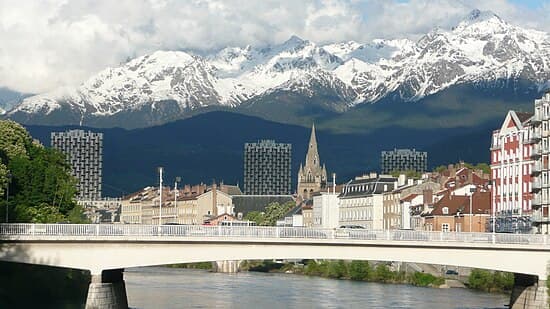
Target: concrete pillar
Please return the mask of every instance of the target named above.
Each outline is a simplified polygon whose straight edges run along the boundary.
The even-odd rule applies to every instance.
[[[92,274],[92,279],[89,287],[85,309],[128,309],[128,303],[124,280],[123,279],[123,269],[116,269],[112,270],[103,270],[100,275]]]
[[[214,272],[227,273],[235,273],[239,272],[240,268],[240,265],[241,261],[235,260],[225,260],[223,261],[216,261],[212,262]]]
[[[509,307],[512,309],[548,309],[549,305],[548,288],[545,280],[538,280],[538,277],[533,275],[520,274],[514,273],[514,287],[512,291],[510,303]]]

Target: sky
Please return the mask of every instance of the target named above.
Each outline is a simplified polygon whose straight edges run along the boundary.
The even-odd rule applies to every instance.
[[[293,34],[320,44],[353,40],[364,43],[376,38],[403,38],[416,39],[435,27],[452,28],[473,9],[490,10],[514,25],[550,32],[550,0],[299,0],[261,0],[253,1],[231,0],[100,0],[94,1],[72,0],[0,0],[0,86],[24,93],[41,93],[60,87],[77,85],[106,67],[117,66],[123,61],[158,50],[181,50],[212,51],[228,46],[263,46],[285,42]]]

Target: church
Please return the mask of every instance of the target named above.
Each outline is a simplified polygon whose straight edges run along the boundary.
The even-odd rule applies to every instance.
[[[301,162],[298,174],[298,180],[297,193],[303,200],[312,198],[313,193],[318,192],[326,188],[327,184],[327,174],[325,165],[321,166],[317,146],[317,142],[315,132],[315,127],[313,124],[308,149],[305,160],[305,166]]]

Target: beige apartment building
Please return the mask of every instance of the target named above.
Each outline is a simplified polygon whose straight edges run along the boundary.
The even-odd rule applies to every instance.
[[[121,223],[132,224],[165,224],[169,223],[186,224],[202,224],[217,216],[225,213],[230,215],[234,215],[234,208],[231,196],[221,190],[214,184],[210,188],[200,186],[192,189],[188,186],[176,192],[165,187],[162,192],[162,207],[159,207],[160,203],[160,193],[157,187],[147,187],[140,191],[129,195],[123,198],[121,202]]]

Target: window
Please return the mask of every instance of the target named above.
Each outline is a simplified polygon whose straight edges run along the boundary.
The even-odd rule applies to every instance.
[[[449,224],[447,223],[443,223],[442,226],[442,232],[449,232]]]
[[[449,211],[448,207],[444,207],[442,208],[442,212],[444,215],[448,215]]]

